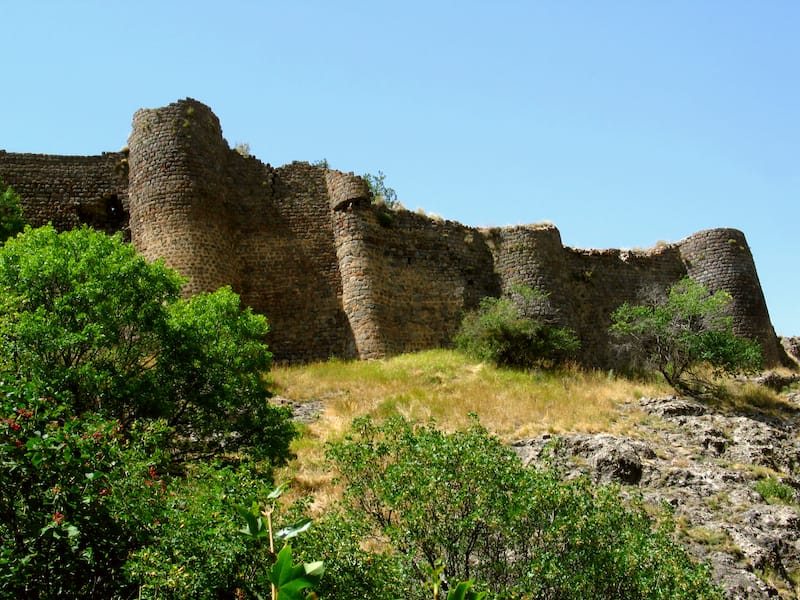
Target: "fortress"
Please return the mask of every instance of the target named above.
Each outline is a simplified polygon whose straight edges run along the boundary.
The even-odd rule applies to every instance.
[[[121,231],[147,259],[161,258],[189,279],[184,292],[192,294],[230,285],[252,309],[268,316],[271,328],[269,343],[278,361],[299,362],[339,357],[368,359],[451,344],[464,311],[475,308],[483,296],[498,296],[520,282],[549,294],[550,319],[575,330],[582,342],[579,360],[589,366],[614,366],[614,355],[607,334],[611,311],[624,302],[643,302],[655,287],[662,290],[689,274],[713,291],[724,289],[732,294],[731,312],[737,334],[760,340],[768,366],[783,362],[785,354],[773,330],[750,250],[741,231],[715,228],[647,251],[585,250],[564,247],[557,228],[547,225],[478,229],[401,210],[394,211],[372,204],[368,184],[357,176],[302,162],[275,168],[229,148],[214,112],[201,103],[189,98],[162,108],[136,111],[127,149],[98,156],[57,156],[0,152],[0,178],[20,194],[26,219],[35,226],[51,222],[61,230],[85,224],[110,233]]]

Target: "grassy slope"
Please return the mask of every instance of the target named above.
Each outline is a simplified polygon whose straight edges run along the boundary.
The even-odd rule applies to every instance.
[[[639,397],[669,393],[670,389],[662,384],[624,379],[607,372],[568,369],[555,372],[529,373],[498,369],[472,360],[454,351],[434,350],[400,356],[381,361],[327,362],[303,366],[276,367],[272,370],[273,388],[277,394],[297,402],[322,401],[325,407],[318,420],[304,428],[293,449],[298,456],[277,478],[292,480],[297,494],[310,493],[316,497],[315,504],[320,511],[337,493],[324,461],[324,442],[345,434],[354,417],[368,414],[380,419],[395,414],[422,421],[433,419],[445,430],[455,430],[467,425],[470,413],[476,413],[484,426],[506,442],[546,432],[630,432],[640,415],[635,411],[620,411],[621,405]]]

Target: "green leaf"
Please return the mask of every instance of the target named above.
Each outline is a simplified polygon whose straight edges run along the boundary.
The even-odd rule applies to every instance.
[[[275,539],[280,540],[288,540],[304,532],[309,529],[313,521],[311,518],[306,518],[294,524],[281,529],[275,533]]]
[[[449,591],[447,595],[447,600],[482,600],[487,594],[487,592],[477,592],[471,589],[473,585],[473,581],[462,581],[454,588]]]
[[[267,537],[269,534],[265,528],[263,519],[258,514],[254,514],[247,509],[241,506],[236,506],[235,509],[245,521],[246,525],[238,530],[240,534],[255,538],[260,538]]]
[[[317,585],[324,570],[323,562],[295,565],[293,561],[291,546],[287,545],[281,549],[273,566],[268,575],[272,584],[276,586],[280,600],[304,600],[305,596],[302,592]]]
[[[268,500],[276,500],[280,498],[283,494],[286,488],[286,483],[277,486],[267,497]]]

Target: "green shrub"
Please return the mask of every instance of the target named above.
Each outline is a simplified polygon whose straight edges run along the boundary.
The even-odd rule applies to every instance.
[[[365,417],[354,422],[354,432],[344,440],[330,446],[329,454],[346,489],[338,522],[340,531],[369,524],[369,532],[358,532],[383,541],[384,551],[375,555],[392,559],[391,576],[414,577],[406,583],[406,598],[426,597],[419,588],[442,561],[444,578],[454,586],[458,581],[475,580],[476,591],[488,590],[489,597],[658,599],[721,598],[719,591],[711,584],[707,568],[693,564],[684,550],[672,541],[669,518],[654,523],[641,503],[624,501],[616,487],[595,487],[585,478],[562,482],[556,473],[523,468],[518,458],[475,422],[467,431],[445,434],[431,425],[418,425],[396,417],[378,425]],[[323,556],[333,576],[348,582],[352,576],[340,556]],[[344,585],[336,598],[367,597],[362,595],[349,596]],[[389,583],[396,588],[403,585],[394,579]]]
[[[244,587],[247,581],[246,572],[250,565],[270,562],[268,548],[255,548],[236,532],[237,515],[235,506],[250,504],[266,497],[271,490],[271,476],[252,463],[230,464],[213,462],[192,464],[184,476],[177,478],[161,477],[164,492],[158,503],[157,525],[150,543],[131,552],[124,568],[126,576],[136,584],[140,599],[180,600],[198,598],[234,597],[236,590]]]
[[[7,186],[0,179],[0,244],[24,230],[25,224],[19,196],[15,193],[13,189]]]
[[[124,430],[119,422],[91,414],[78,419],[58,397],[41,395],[34,385],[5,385],[0,396],[0,571],[0,596],[10,598],[109,598],[130,596],[135,590],[122,573],[129,552],[150,542],[155,534],[154,523],[159,513],[157,507],[162,491],[157,482],[169,459],[163,448],[167,430],[161,421]]]
[[[512,295],[499,298],[487,297],[482,300],[478,310],[467,313],[455,338],[456,346],[469,355],[481,360],[489,361],[499,366],[525,368],[554,366],[563,363],[573,357],[580,347],[580,343],[572,330],[551,326],[535,314],[541,312],[541,305],[547,301],[544,295],[524,286],[518,286],[513,290]]]
[[[701,284],[687,277],[673,286],[665,300],[647,305],[624,304],[613,312],[610,332],[617,340],[630,365],[660,372],[669,384],[681,391],[691,393],[703,391],[709,384],[698,367],[709,364],[716,374],[732,374],[742,371],[754,371],[762,366],[761,348],[757,341],[738,337],[733,333],[732,318],[725,313],[731,301],[731,295],[721,290],[712,294]]]
[[[774,477],[768,477],[758,480],[754,485],[754,489],[769,503],[796,504],[796,493],[793,488]]]
[[[183,279],[160,263],[148,263],[130,244],[85,227],[60,234],[51,226],[27,230],[0,248],[0,370],[13,380],[36,380],[66,395],[75,415],[96,411],[125,423],[140,418],[164,418],[184,443],[195,439],[194,449],[206,452],[252,446],[277,463],[285,459],[294,431],[287,410],[269,405],[267,383],[262,375],[271,365],[271,355],[263,339],[268,329],[266,319],[240,307],[239,298],[228,288],[182,300],[179,296]]]
[[[378,171],[377,175],[366,173],[361,177],[368,183],[372,197],[373,204],[384,205],[390,209],[396,208],[398,205],[397,192],[392,188],[387,186],[385,182],[386,176],[382,171]]]

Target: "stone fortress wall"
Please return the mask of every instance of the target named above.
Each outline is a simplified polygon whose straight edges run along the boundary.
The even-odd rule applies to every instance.
[[[749,248],[742,232],[728,229],[705,230],[684,240],[646,251],[582,250],[564,247],[557,229],[549,225],[478,229],[405,211],[391,211],[372,204],[368,186],[362,178],[300,161],[277,168],[229,148],[211,108],[189,98],[162,108],[136,111],[127,150],[90,157],[51,156],[0,152],[0,177],[20,194],[26,218],[35,225],[51,222],[61,230],[85,223],[108,232],[120,231],[150,260],[161,258],[188,278],[187,295],[230,285],[252,309],[267,315],[271,324],[270,343],[278,361],[298,362],[330,358],[373,358],[450,344],[464,311],[475,308],[483,296],[497,296],[520,282],[547,293],[551,319],[576,331],[582,342],[580,361],[589,366],[614,366],[614,357],[607,334],[611,311],[623,302],[643,302],[655,289],[663,291],[688,273],[713,290],[726,289],[733,295],[732,314],[737,333],[760,339],[768,364],[779,364],[785,356],[774,332]]]

